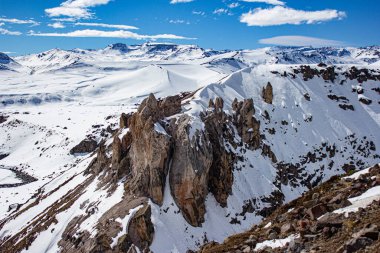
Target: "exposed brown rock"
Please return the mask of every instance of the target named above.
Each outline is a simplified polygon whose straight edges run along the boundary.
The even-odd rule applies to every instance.
[[[308,215],[309,215],[311,219],[315,220],[327,212],[327,210],[326,206],[322,204],[317,204],[319,205],[314,206],[306,211]]]
[[[321,70],[322,74],[322,78],[326,81],[329,81],[334,82],[336,74],[335,73],[335,68],[334,66],[330,66],[325,69]]]
[[[141,249],[148,249],[151,244],[153,240],[154,232],[154,226],[151,221],[151,208],[149,204],[146,204],[145,206],[138,210],[129,223],[128,230],[128,235],[133,245],[135,245]]]
[[[262,92],[262,96],[265,102],[269,104],[272,104],[273,100],[273,88],[270,82],[269,81],[265,88],[263,88]]]
[[[178,95],[174,95],[176,96],[169,96],[160,101],[159,106],[162,113],[164,117],[168,117],[176,114],[180,112],[181,112],[181,97]]]
[[[190,116],[184,115],[178,119],[176,123],[172,123],[172,132],[174,140],[174,151],[172,159],[172,165],[169,176],[171,192],[174,199],[181,211],[185,219],[193,226],[199,226],[204,222],[205,206],[205,201],[208,191],[207,187],[209,170],[213,159],[212,152],[212,148],[206,135],[202,132],[196,132],[194,138],[190,139],[188,132]]]
[[[238,102],[235,100],[232,105],[234,112],[235,110],[234,119],[234,123],[237,129],[239,134],[244,142],[248,144],[254,149],[259,148],[261,140],[260,131],[260,122],[256,120],[254,116],[255,112],[253,101],[253,99],[245,99],[244,101]]]
[[[120,117],[119,123],[120,127],[121,128],[125,128],[129,127],[129,122],[128,124],[130,117],[133,115],[130,113],[128,114],[122,113]]]
[[[129,153],[131,163],[133,180],[131,189],[138,195],[150,197],[154,203],[162,204],[165,181],[169,166],[171,147],[171,137],[162,133],[155,131],[154,124],[159,124],[158,121],[162,115],[162,111],[159,106],[158,102],[152,94],[148,98],[143,101],[138,110],[130,119],[130,126],[132,142]]]
[[[235,156],[233,153],[226,151],[224,143],[225,139],[229,140],[233,139],[233,133],[228,130],[228,117],[223,111],[223,101],[220,97],[215,100],[215,110],[207,113],[203,118],[205,124],[205,128],[212,147],[213,157],[212,163],[209,172],[209,177],[208,188],[213,194],[217,201],[224,208],[227,204],[227,198],[232,193],[233,175],[233,166],[235,162]]]

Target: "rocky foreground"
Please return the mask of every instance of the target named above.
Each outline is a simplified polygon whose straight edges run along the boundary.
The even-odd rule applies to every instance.
[[[347,253],[358,252],[380,252],[380,163],[366,170],[346,177],[337,176],[308,192],[301,197],[279,208],[275,211],[260,224],[253,226],[251,230],[228,238],[221,244],[211,242],[203,246],[199,252],[204,253],[231,252],[241,253],[256,252],[327,252]]]

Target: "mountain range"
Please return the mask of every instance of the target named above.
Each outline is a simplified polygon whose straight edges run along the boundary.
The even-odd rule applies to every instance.
[[[149,43],[131,46],[118,43],[99,50],[79,49],[68,50],[54,49],[42,53],[13,57],[0,53],[0,204],[0,248],[7,252],[182,252],[198,250],[202,245],[212,241],[220,243],[229,236],[246,231],[285,204],[294,200],[335,176],[367,168],[380,162],[380,47],[347,48],[276,47],[251,50],[211,50],[192,45]]]

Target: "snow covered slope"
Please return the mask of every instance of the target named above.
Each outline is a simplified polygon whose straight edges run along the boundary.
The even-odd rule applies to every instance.
[[[361,169],[380,162],[380,81],[379,48],[268,48],[253,50],[225,51],[206,50],[196,46],[147,43],[134,46],[115,44],[99,50],[51,50],[40,54],[17,57],[1,64],[7,66],[14,61],[21,66],[14,71],[0,71],[0,99],[1,103],[0,132],[0,247],[10,252],[74,252],[78,250],[90,252],[99,246],[105,252],[124,252],[131,242],[140,249],[149,248],[154,252],[185,252],[211,240],[222,242],[229,235],[246,230],[266,216],[277,206],[295,199],[304,192],[335,175],[354,169]],[[69,152],[84,139],[96,141],[96,150],[81,145],[84,152]],[[196,184],[192,193],[197,205],[188,205],[186,195],[192,184]],[[165,157],[160,164],[150,158]],[[152,193],[150,184],[160,184]],[[146,234],[136,234],[144,226]],[[226,170],[215,172],[215,167]]]

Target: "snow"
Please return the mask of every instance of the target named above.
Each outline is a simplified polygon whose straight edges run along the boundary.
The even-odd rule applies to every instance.
[[[116,246],[119,239],[121,237],[127,233],[128,229],[129,220],[133,217],[135,213],[143,207],[143,205],[141,205],[137,207],[130,210],[129,209],[129,214],[125,216],[125,217],[121,219],[121,218],[116,219],[116,221],[120,223],[122,228],[122,231],[119,232],[116,237],[112,238],[112,241],[111,248],[113,248]]]
[[[14,188],[0,188],[0,219],[9,217],[8,206],[16,203],[23,204],[21,210],[34,201],[33,195],[40,192],[46,197],[37,205],[13,219],[6,222],[0,232],[0,239],[15,234],[25,227],[28,222],[38,219],[47,207],[64,196],[69,191],[89,178],[82,173],[94,157],[89,154],[82,156],[71,156],[69,150],[90,134],[98,141],[105,139],[107,145],[112,144],[112,138],[101,136],[92,125],[117,128],[120,114],[135,111],[139,103],[152,92],[159,98],[187,91],[196,92],[192,97],[182,102],[182,111],[190,117],[188,132],[190,141],[205,127],[198,114],[208,109],[208,101],[220,96],[224,101],[224,112],[233,115],[231,104],[236,97],[239,101],[249,98],[254,100],[255,116],[260,122],[260,130],[265,136],[265,142],[276,155],[277,160],[287,163],[299,163],[302,156],[324,145],[335,145],[337,149],[336,155],[307,165],[302,171],[302,175],[313,175],[324,181],[334,175],[343,173],[342,166],[350,160],[363,162],[366,167],[380,162],[379,158],[358,152],[346,136],[354,134],[359,146],[364,139],[373,141],[376,148],[380,147],[380,107],[374,102],[370,105],[364,105],[357,100],[361,97],[351,90],[358,85],[357,80],[349,80],[343,85],[336,84],[345,78],[340,74],[353,66],[379,69],[378,48],[266,48],[254,50],[224,51],[207,50],[191,45],[147,43],[135,46],[117,45],[98,50],[52,50],[39,54],[16,57],[15,62],[5,66],[16,71],[0,71],[0,105],[2,113],[9,116],[8,120],[0,125],[0,153],[10,154],[0,161],[0,167],[15,167],[39,180]],[[226,145],[226,149],[244,158],[235,164],[232,192],[227,201],[227,208],[222,208],[211,194],[207,195],[205,223],[196,228],[189,225],[180,213],[171,195],[168,181],[165,188],[164,204],[160,207],[150,202],[152,209],[152,220],[156,231],[151,250],[155,252],[185,252],[189,249],[196,250],[206,239],[221,242],[228,236],[244,231],[263,219],[252,212],[241,215],[243,205],[254,200],[256,210],[270,206],[263,199],[278,190],[284,194],[284,202],[290,202],[309,188],[299,185],[300,179],[295,179],[296,186],[289,184],[276,184],[277,169],[270,159],[263,156],[261,150],[244,150],[240,147],[234,148]],[[57,215],[58,223],[52,225],[38,236],[27,252],[55,252],[59,250],[57,244],[68,222],[78,215],[83,215],[91,203],[96,203],[96,212],[82,223],[78,231],[88,230],[94,236],[97,221],[104,213],[121,200],[124,192],[121,181],[114,193],[109,197],[106,189],[97,189],[95,179],[71,208]],[[283,72],[291,73],[302,64],[317,64],[322,61],[328,64],[338,64],[336,83],[326,82],[317,76],[306,82],[301,75],[282,77]],[[378,94],[371,89],[379,86],[379,82],[370,80],[361,84],[365,96],[374,101],[378,101]],[[353,200],[352,210],[378,197],[379,193],[374,189]],[[339,109],[339,103],[328,98],[328,93],[346,97],[354,107],[355,111]],[[268,82],[272,83],[274,96],[272,105],[265,103],[261,97],[261,90]],[[18,181],[10,171],[0,169],[0,184]],[[155,123],[155,130],[161,134],[167,134],[160,123]],[[129,215],[119,220],[125,233]],[[287,241],[276,240],[267,244],[274,246]],[[118,137],[122,138],[130,129],[120,130]],[[270,121],[263,117],[265,111],[270,113]],[[305,101],[304,93],[310,94],[311,101]],[[232,217],[242,224],[230,224]],[[276,134],[269,134],[267,129],[276,129]],[[362,171],[350,176],[356,179]],[[242,142],[237,135],[234,142]],[[67,180],[64,186],[54,191]],[[288,125],[280,124],[286,120]],[[79,208],[85,202],[84,209]]]
[[[268,228],[273,224],[270,222],[268,223],[264,226],[264,228]]]
[[[254,251],[257,251],[262,250],[267,247],[274,249],[274,248],[278,248],[286,246],[287,244],[292,242],[296,239],[300,237],[299,236],[298,234],[294,235],[291,235],[283,239],[279,239],[271,240],[264,241],[260,243],[257,243],[256,247],[255,247]]]
[[[353,198],[348,199],[352,204],[352,205],[342,208],[335,210],[334,213],[343,213],[347,215],[351,212],[356,212],[361,208],[365,208],[369,205],[374,201],[376,201],[380,200],[380,186],[377,186],[369,189],[361,195]]]
[[[22,180],[19,179],[14,172],[11,171],[4,168],[0,168],[0,185],[7,184],[11,184],[22,183]]]
[[[156,132],[161,134],[164,135],[168,135],[164,128],[162,127],[160,123],[155,123],[154,126],[154,128]]]

